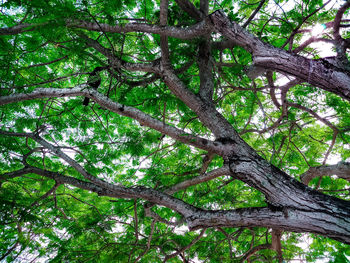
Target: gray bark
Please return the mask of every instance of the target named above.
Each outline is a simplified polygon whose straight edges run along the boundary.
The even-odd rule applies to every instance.
[[[183,215],[191,229],[226,226],[233,227],[265,227],[296,232],[308,232],[320,234],[350,244],[350,203],[315,191],[294,179],[262,158],[246,143],[241,138],[228,121],[219,113],[211,102],[213,92],[212,65],[209,47],[210,43],[206,38],[200,49],[199,67],[201,83],[199,95],[194,93],[179,79],[169,63],[169,58],[163,58],[161,63],[125,63],[114,56],[112,51],[102,46],[98,41],[82,36],[90,47],[94,48],[111,61],[112,67],[116,66],[131,71],[151,72],[160,76],[171,92],[185,103],[198,117],[204,126],[208,128],[217,139],[213,141],[198,137],[166,124],[135,108],[127,106],[111,100],[97,91],[89,89],[83,86],[70,89],[55,89],[51,88],[39,89],[27,94],[16,94],[0,97],[0,105],[41,98],[84,96],[88,97],[104,108],[123,116],[129,117],[176,140],[221,156],[224,160],[224,167],[178,184],[163,192],[145,187],[125,187],[108,183],[87,173],[80,164],[68,156],[56,146],[45,140],[35,133],[15,133],[0,131],[3,136],[16,136],[30,138],[64,160],[83,176],[86,181],[80,180],[57,173],[27,166],[20,170],[0,175],[0,181],[30,173],[35,173],[54,180],[58,183],[69,184],[105,196],[120,198],[141,198],[155,204],[167,207]],[[224,49],[228,44],[241,46],[252,54],[254,66],[286,73],[327,91],[337,94],[350,102],[350,72],[321,60],[311,60],[264,43],[246,31],[236,23],[232,22],[219,10],[207,18],[203,18],[207,10],[207,1],[201,1],[201,10],[197,10],[191,2],[184,0],[177,0],[182,9],[186,11],[196,19],[202,21],[191,27],[184,29],[166,26],[166,13],[162,19],[162,26],[133,23],[122,26],[113,26],[80,21],[69,21],[67,26],[82,28],[92,31],[122,33],[135,31],[160,34],[162,39],[162,54],[166,54],[168,50],[166,38],[170,36],[185,39],[208,35],[214,29],[229,40],[226,44],[216,45]],[[197,208],[168,194],[182,189],[227,174],[248,184],[261,192],[265,195],[268,206],[222,211],[210,211]],[[32,24],[0,29],[0,34],[16,34],[30,30],[34,30]]]
[[[273,46],[263,42],[259,39],[246,31],[236,23],[230,21],[224,13],[220,11],[215,11],[210,17],[214,25],[217,32],[219,32],[234,44],[243,47],[252,54],[254,65],[260,67],[270,70],[278,71],[295,77],[322,89],[336,94],[349,101],[350,101],[350,73],[345,69],[340,68],[330,64],[323,60],[313,60],[273,47]]]
[[[300,176],[302,182],[307,185],[313,178],[323,176],[330,176],[335,175],[340,178],[350,181],[350,163],[342,162],[337,163],[339,164],[331,165],[327,165],[315,167],[312,167],[306,172]]]

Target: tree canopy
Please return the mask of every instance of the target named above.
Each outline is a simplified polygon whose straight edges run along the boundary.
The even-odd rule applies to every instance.
[[[0,260],[22,262],[277,262],[301,259],[311,263],[323,258],[330,262],[348,262],[350,257],[350,60],[348,51],[350,47],[350,1],[285,0],[215,0],[128,0],[124,1],[108,0],[4,0],[0,5],[0,246]]]

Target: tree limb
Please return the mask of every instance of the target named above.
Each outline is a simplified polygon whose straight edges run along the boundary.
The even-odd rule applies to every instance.
[[[191,186],[211,180],[220,176],[227,175],[230,173],[229,167],[223,167],[214,170],[205,174],[201,175],[195,177],[177,184],[171,187],[165,191],[165,193],[170,194],[172,194],[176,192],[187,188]]]
[[[215,152],[219,154],[223,151],[222,145],[216,143],[206,139],[189,134],[179,129],[163,123],[163,122],[155,119],[149,115],[135,108],[120,104],[111,100],[97,91],[91,89],[87,90],[84,86],[74,88],[66,89],[44,88],[40,88],[31,93],[25,94],[15,94],[0,97],[0,105],[2,105],[27,100],[44,98],[65,97],[86,96],[98,103],[102,107],[116,113],[137,120],[142,125],[147,126],[167,135],[181,142],[209,151]]]
[[[350,101],[350,75],[348,71],[334,66],[322,60],[313,60],[294,54],[288,52],[282,49],[276,48],[269,44],[263,42],[259,39],[246,31],[236,23],[230,21],[222,11],[215,11],[210,17],[214,25],[217,32],[219,32],[235,44],[240,46],[252,53],[254,65],[259,66],[266,69],[278,71],[285,74],[291,75],[320,88],[338,95],[347,100]]]
[[[198,60],[199,72],[200,82],[200,86],[199,93],[200,97],[208,103],[212,103],[212,98],[214,90],[213,71],[212,73],[213,67],[213,63],[211,53],[211,46],[210,42],[209,37],[204,37],[199,45]]]
[[[100,196],[105,196],[119,198],[140,198],[156,204],[164,206],[174,210],[178,212],[186,217],[192,214],[192,212],[198,209],[178,199],[153,189],[140,186],[137,186],[128,188],[123,186],[119,186],[108,183],[101,184],[99,185],[95,183],[80,180],[73,177],[65,176],[59,173],[53,172],[46,170],[34,167],[29,166],[20,170],[0,175],[0,181],[4,181],[5,179],[10,177],[14,178],[14,175],[20,176],[26,174],[34,173],[45,177],[50,178],[62,184],[67,184],[86,190],[97,193]]]
[[[200,240],[200,239],[204,234],[206,230],[207,229],[202,229],[202,230],[198,236],[194,239],[191,242],[191,243],[186,246],[182,248],[178,251],[170,255],[167,255],[164,260],[163,262],[165,262],[170,259],[177,256],[178,255],[191,247]]]
[[[205,19],[200,22],[192,26],[188,27],[184,29],[179,27],[160,25],[154,25],[142,23],[128,23],[124,25],[115,25],[113,26],[106,24],[101,23],[99,24],[93,22],[72,20],[67,22],[68,27],[80,28],[85,29],[91,31],[117,33],[141,32],[148,33],[157,34],[180,39],[189,39],[210,33],[212,31],[212,27],[210,24],[208,19]]]
[[[320,217],[322,213],[315,211],[309,211],[294,209],[284,208],[284,211],[280,210],[280,211],[262,207],[260,208],[245,208],[232,210],[200,211],[194,212],[190,217],[186,219],[189,227],[192,230],[209,227],[251,227],[262,226],[270,228],[276,228],[288,231],[299,232],[306,232],[306,229],[312,229],[319,234],[328,236],[341,241],[342,242],[350,244],[349,224],[350,218],[339,218],[335,220],[328,221],[329,218],[324,218]],[[344,236],[341,237],[336,235],[339,230]],[[336,221],[340,219],[342,223]]]
[[[267,0],[261,0],[258,6],[253,12],[248,19],[243,25],[242,28],[246,28],[248,26],[255,16],[260,10],[263,6],[266,1]]]
[[[167,207],[176,211],[183,215],[191,230],[210,227],[259,227],[276,228],[296,232],[311,232],[327,236],[333,238],[342,242],[350,244],[350,211],[339,217],[330,216],[324,217],[325,211],[314,209],[310,206],[304,211],[302,207],[294,208],[286,207],[282,209],[265,207],[255,208],[245,208],[225,211],[221,210],[214,211],[203,210],[190,205],[178,199],[152,189],[140,186],[130,187],[117,186],[107,183],[102,187],[93,183],[87,182],[71,177],[66,176],[53,172],[33,167],[26,167],[16,174],[24,174],[33,173],[53,179],[59,183],[69,184],[83,189],[97,193],[102,196],[106,196],[118,198],[141,198],[150,202]],[[338,209],[331,205],[327,205],[322,209],[327,211],[326,214],[332,215],[332,209]],[[1,180],[13,175],[14,172],[0,175]],[[348,210],[348,202],[344,201]],[[306,203],[310,204],[309,199]]]
[[[203,18],[204,20],[205,15],[200,12],[194,5],[191,1],[187,0],[175,0],[175,1],[179,6],[179,7],[187,13],[192,17],[198,21],[201,21]]]
[[[239,262],[243,263],[244,262],[259,251],[265,249],[271,249],[272,247],[272,245],[267,243],[268,244],[263,244],[255,246],[249,249],[241,258]]]
[[[41,25],[29,24],[19,24],[21,25],[11,26],[13,27],[0,28],[0,35],[14,35],[25,32],[34,31],[36,28],[37,27]]]
[[[334,165],[325,165],[316,167],[312,167],[306,172],[301,175],[300,176],[301,181],[306,185],[314,178],[322,176],[330,176],[335,175],[341,178],[350,182],[350,163],[344,162],[340,162]]]

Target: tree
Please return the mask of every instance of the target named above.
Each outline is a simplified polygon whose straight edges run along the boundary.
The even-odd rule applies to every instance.
[[[1,3],[1,92],[0,96],[1,114],[0,141],[1,259],[23,261],[46,259],[55,262],[254,262],[281,262],[300,257],[312,262],[321,256],[337,262],[345,262],[350,255],[349,151],[350,131],[350,66],[348,50],[350,46],[349,18],[350,1],[268,1],[146,0],[142,1],[82,0],[22,1],[14,0]],[[88,77],[96,74],[97,67],[100,78],[97,90],[90,87]],[[331,46],[328,57],[323,57],[316,43],[322,44],[321,51]],[[316,24],[322,25],[323,31],[316,35],[311,33]],[[301,248],[305,237],[310,244],[306,251]],[[90,104],[83,105],[84,97],[90,98]]]

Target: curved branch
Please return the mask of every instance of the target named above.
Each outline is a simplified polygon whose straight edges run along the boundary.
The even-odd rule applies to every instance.
[[[107,183],[102,187],[93,183],[66,176],[53,172],[33,167],[26,167],[18,172],[14,172],[0,175],[0,179],[7,178],[15,173],[19,176],[28,173],[34,173],[54,180],[59,183],[64,183],[97,193],[102,196],[106,196],[118,198],[141,198],[150,202],[167,207],[176,211],[183,215],[192,231],[199,228],[218,227],[261,227],[274,228],[296,232],[311,232],[327,236],[348,244],[350,244],[350,210],[346,215],[338,217],[332,214],[337,214],[331,210],[338,208],[324,204],[323,210],[315,209],[309,206],[308,209],[284,207],[283,209],[274,207],[246,208],[225,211],[221,210],[211,211],[199,209],[178,199],[150,188],[139,186],[128,188]]]
[[[159,222],[166,224],[166,225],[177,226],[183,223],[183,220],[175,221],[176,222],[169,221],[163,218],[156,213],[151,210],[151,207],[144,206],[145,214],[148,217],[150,217]]]
[[[94,183],[80,180],[73,177],[65,176],[59,173],[46,170],[34,167],[28,166],[20,170],[0,175],[0,182],[10,177],[14,178],[14,175],[20,176],[26,174],[31,174],[31,173],[46,177],[54,180],[58,183],[67,184],[86,190],[97,193],[98,195],[119,198],[140,198],[156,204],[164,206],[174,210],[178,212],[186,217],[190,216],[194,211],[199,210],[196,208],[178,199],[153,189],[140,186],[137,186],[128,188],[123,186],[119,186],[108,183],[104,183],[103,186],[98,185]]]
[[[299,30],[306,21],[311,17],[318,12],[323,8],[329,3],[331,2],[330,0],[328,1],[318,8],[316,9],[312,12],[303,18],[302,20],[293,31],[289,38],[286,41],[281,47],[282,48],[283,48],[289,43],[293,41],[294,37],[299,31]]]
[[[320,116],[314,111],[302,105],[288,101],[287,100],[287,105],[291,106],[292,107],[297,108],[304,111],[309,113],[309,114],[313,116],[318,120],[322,122],[329,127],[334,131],[335,131],[339,130],[330,122],[327,119],[323,118]]]
[[[274,70],[286,74],[291,75],[320,88],[338,95],[347,100],[350,101],[350,73],[345,69],[339,68],[322,60],[313,60],[294,54],[288,52],[282,49],[274,47],[272,45],[265,43],[245,30],[236,23],[230,21],[222,11],[217,11],[209,16],[213,23],[217,32],[219,32],[235,44],[240,46],[252,53],[254,65],[259,66],[268,70]]]
[[[19,34],[25,32],[34,31],[36,28],[37,27],[41,25],[27,24],[19,24],[21,25],[11,26],[13,27],[0,28],[0,35],[14,35]]]
[[[145,78],[138,80],[134,81],[128,80],[124,80],[126,85],[129,85],[130,87],[143,86],[151,83],[161,78],[159,74],[157,73],[156,73],[151,76],[147,78]],[[184,73],[185,71],[189,69],[189,68],[194,62],[192,61],[190,61],[188,62],[179,68],[175,69],[175,73],[178,74]],[[156,61],[155,62],[154,60],[153,65],[156,65],[152,68],[157,68]]]
[[[142,125],[152,128],[179,141],[205,150],[221,154],[223,150],[222,145],[200,137],[194,136],[172,126],[166,124],[135,108],[124,105],[113,101],[95,90],[87,88],[84,85],[73,88],[66,89],[44,88],[37,88],[34,92],[26,94],[15,94],[0,97],[0,105],[1,105],[28,100],[44,98],[85,96],[88,97],[96,102],[102,107],[116,113],[136,120]]]
[[[341,7],[338,11],[335,17],[333,27],[333,35],[336,41],[340,40],[341,38],[339,31],[340,27],[340,23],[342,19],[343,15],[345,12],[350,6],[350,1],[346,1]]]
[[[344,162],[340,162],[334,165],[327,165],[315,167],[311,167],[308,171],[299,176],[301,177],[300,178],[303,183],[307,185],[313,178],[323,176],[330,176],[335,175],[350,182],[350,163]]]
[[[348,70],[350,70],[350,63],[346,53],[347,47],[348,49],[348,44],[341,36],[339,31],[340,27],[340,23],[344,13],[350,6],[350,1],[346,1],[344,5],[339,9],[335,17],[334,23],[333,26],[333,36],[335,40],[336,45],[337,57],[337,65],[342,66]]]
[[[334,44],[334,41],[329,39],[322,38],[318,38],[313,36],[314,37],[311,37],[294,49],[292,52],[297,54],[298,53],[304,49],[309,45],[312,43],[319,42],[324,42]]]
[[[159,73],[160,71],[159,65],[159,61],[156,60],[150,63],[132,63],[126,62],[120,59],[114,55],[113,51],[103,46],[96,40],[92,39],[85,35],[81,33],[78,33],[80,37],[85,40],[87,45],[93,48],[108,58],[110,62],[112,67],[116,67],[131,71],[138,71],[155,73]]]

